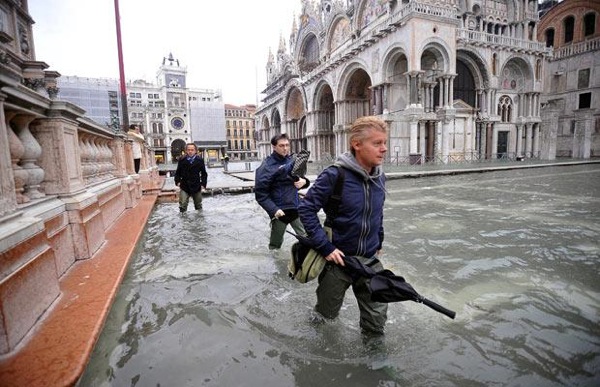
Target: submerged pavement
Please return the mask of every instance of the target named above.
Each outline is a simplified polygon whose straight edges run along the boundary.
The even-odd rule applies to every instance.
[[[82,373],[112,305],[112,301],[119,288],[123,274],[146,225],[146,221],[154,208],[155,197],[145,197],[138,207],[126,211],[107,234],[107,241],[99,253],[89,260],[76,263],[61,280],[61,298],[48,314],[38,329],[30,334],[17,352],[0,360],[0,386],[73,385]],[[386,172],[390,179],[438,175],[477,173],[493,170],[498,171],[510,169],[537,168],[549,166],[561,166],[592,163],[599,163],[598,159],[584,162],[516,163],[497,165],[439,167],[435,169],[422,168],[418,170]],[[231,176],[252,180],[255,172],[234,172]],[[309,175],[312,181],[317,174]],[[132,217],[138,220],[132,224]],[[471,270],[479,270],[473,266]]]

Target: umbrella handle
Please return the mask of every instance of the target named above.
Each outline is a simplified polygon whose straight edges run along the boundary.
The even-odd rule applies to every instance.
[[[455,312],[444,307],[426,298],[422,297],[418,300],[418,301],[442,314],[446,315],[447,316],[452,319],[454,319],[456,315],[456,313]]]

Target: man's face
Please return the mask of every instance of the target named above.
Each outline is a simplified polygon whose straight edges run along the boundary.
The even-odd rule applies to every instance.
[[[286,139],[280,139],[275,146],[273,146],[275,152],[282,156],[286,156],[289,154],[290,150],[290,145],[288,140]]]
[[[196,148],[193,146],[187,146],[186,149],[186,153],[188,157],[191,157],[195,155],[196,153]]]
[[[380,165],[384,162],[384,157],[387,151],[387,133],[373,129],[369,129],[366,137],[361,141],[354,141],[352,145],[355,151],[355,157],[357,161],[366,171],[370,172],[372,168]]]

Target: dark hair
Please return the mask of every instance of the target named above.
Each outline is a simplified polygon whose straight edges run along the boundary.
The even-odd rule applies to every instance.
[[[131,124],[129,127],[130,130],[132,130],[136,128],[138,126],[135,124]]]
[[[187,143],[185,147],[186,150],[188,146],[194,146],[194,147],[197,152],[198,148],[197,145],[193,142],[189,142],[191,143]]]
[[[276,135],[271,138],[271,144],[274,146],[276,146],[278,142],[279,141],[283,139],[288,140],[289,140],[289,135],[288,137],[287,133],[281,133]]]

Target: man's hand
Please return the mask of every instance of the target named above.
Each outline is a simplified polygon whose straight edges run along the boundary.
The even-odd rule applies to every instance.
[[[306,183],[306,179],[302,178],[299,178],[298,181],[294,182],[294,186],[298,189],[301,189]]]
[[[285,214],[283,210],[279,209],[275,212],[275,215],[274,213],[275,218],[279,218],[283,216],[285,216]]]
[[[333,252],[328,255],[325,259],[341,266],[345,266],[344,259],[343,261],[344,254],[342,251],[336,248]]]

